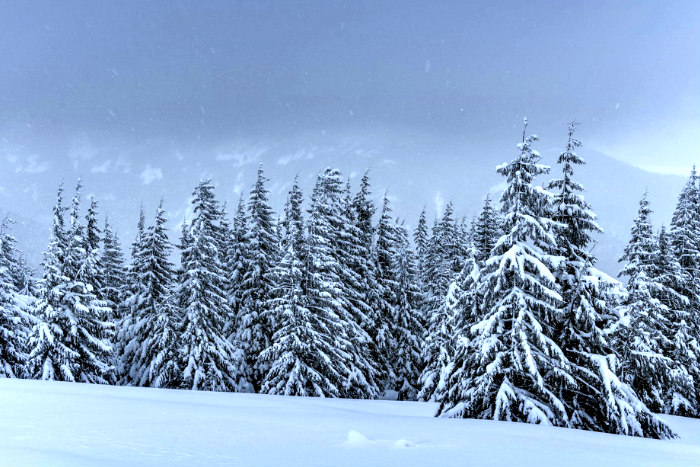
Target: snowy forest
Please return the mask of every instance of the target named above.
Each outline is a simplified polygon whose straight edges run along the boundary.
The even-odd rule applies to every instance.
[[[496,168],[506,185],[498,200],[486,195],[479,215],[475,219],[458,218],[451,203],[434,222],[422,212],[414,229],[393,213],[388,196],[375,206],[369,172],[355,188],[338,170],[327,168],[318,174],[312,193],[305,195],[296,179],[281,214],[272,209],[262,164],[250,193],[233,207],[217,199],[212,180],[201,180],[192,193],[192,216],[184,221],[180,238],[171,239],[164,204],[141,209],[136,238],[125,248],[95,199],[82,199],[82,181],[70,192],[60,183],[53,211],[53,222],[40,271],[29,268],[12,235],[12,220],[4,219],[0,235],[0,377],[196,390],[365,399],[385,397],[438,402],[437,416],[524,422],[661,439],[676,436],[657,413],[700,418],[700,188],[694,168],[667,226],[652,226],[646,193],[642,195],[618,272],[596,269],[595,237],[604,233],[576,178],[576,167],[584,163],[572,122],[557,160],[544,166],[526,124],[512,160]]]

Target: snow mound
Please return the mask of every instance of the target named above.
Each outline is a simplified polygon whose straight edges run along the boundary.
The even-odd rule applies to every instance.
[[[399,439],[395,441],[387,440],[372,440],[356,430],[352,430],[348,432],[346,440],[343,444],[348,447],[358,448],[375,447],[383,447],[399,449],[403,449],[416,446],[415,443],[405,439]]]
[[[374,444],[374,442],[365,436],[361,433],[357,431],[352,430],[348,432],[347,438],[344,444],[350,447],[365,447],[370,446]]]

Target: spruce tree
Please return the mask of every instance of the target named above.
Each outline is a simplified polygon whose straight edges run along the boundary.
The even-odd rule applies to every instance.
[[[441,411],[447,409],[452,404],[459,404],[470,397],[471,383],[471,367],[474,350],[471,346],[472,326],[480,322],[482,311],[480,305],[483,298],[484,283],[481,279],[481,270],[479,265],[484,264],[478,260],[479,251],[472,243],[462,271],[450,285],[445,301],[446,312],[452,321],[452,327],[454,335],[454,347],[452,355],[444,357],[438,375],[439,379],[435,384],[437,393],[440,394]]]
[[[448,364],[454,349],[454,330],[451,313],[448,309],[445,301],[450,285],[460,271],[463,262],[460,258],[460,245],[457,224],[453,216],[454,212],[452,202],[447,204],[441,220],[435,223],[428,247],[426,258],[426,286],[422,303],[423,313],[427,318],[428,333],[422,351],[422,357],[424,365],[421,376],[421,390],[418,397],[423,400],[438,401],[442,395],[439,385],[442,371]]]
[[[697,397],[693,381],[693,374],[697,372],[699,350],[697,342],[698,337],[694,335],[689,324],[692,318],[691,300],[683,293],[687,292],[687,279],[678,259],[673,250],[671,238],[663,225],[657,239],[658,248],[655,257],[655,275],[660,287],[655,295],[664,306],[666,312],[664,317],[668,324],[661,328],[667,343],[662,352],[672,361],[672,375],[670,387],[666,390],[664,411],[668,413],[687,416],[698,415]]]
[[[476,260],[482,263],[486,261],[490,256],[490,254],[500,236],[499,221],[497,212],[492,205],[490,195],[486,195],[483,206],[474,227],[474,246],[476,249]]]
[[[315,313],[327,314],[330,319],[337,321],[334,326],[335,348],[345,357],[332,363],[337,366],[336,372],[343,376],[339,389],[341,397],[354,398],[375,398],[381,393],[376,382],[378,371],[366,351],[369,346],[369,337],[358,321],[359,312],[356,305],[358,296],[355,287],[348,279],[354,277],[348,265],[347,250],[347,213],[343,195],[343,181],[339,170],[329,168],[319,175],[311,199],[308,230],[309,258],[308,295],[310,309]]]
[[[670,309],[661,301],[668,289],[659,280],[656,264],[656,258],[658,246],[650,219],[650,209],[646,191],[641,199],[638,214],[631,230],[631,238],[620,261],[625,263],[619,275],[628,278],[628,295],[621,310],[629,322],[618,335],[618,351],[621,355],[621,366],[623,381],[631,385],[635,392],[649,409],[655,412],[663,411],[669,390],[674,386],[675,374],[675,364],[663,351],[672,345],[668,337],[670,324],[669,319]]]
[[[236,341],[239,317],[242,317],[243,293],[243,289],[241,285],[245,276],[247,263],[246,257],[248,233],[247,232],[247,217],[245,209],[245,205],[242,195],[239,200],[229,238],[226,244],[225,272],[228,277],[225,286],[227,287],[226,294],[231,312],[225,327],[225,334],[232,343]]]
[[[241,391],[249,389],[244,373],[244,362],[242,353],[227,340],[223,332],[226,317],[230,314],[222,286],[224,282],[219,252],[221,247],[217,221],[221,218],[220,207],[214,195],[214,188],[209,180],[202,180],[193,192],[193,206],[194,216],[190,224],[182,229],[186,231],[181,258],[182,270],[178,286],[178,304],[182,307],[183,319],[179,344],[178,366],[182,368],[181,385],[185,389],[220,391]]]
[[[284,254],[269,274],[275,285],[271,296],[266,307],[279,323],[269,346],[260,355],[261,360],[268,363],[269,367],[263,382],[261,392],[280,395],[303,396],[337,397],[341,396],[343,376],[342,367],[336,364],[345,358],[345,354],[337,347],[336,335],[342,335],[341,322],[326,308],[312,308],[308,289],[308,267],[304,226],[301,208],[302,194],[296,178],[286,205],[282,242]]]
[[[276,328],[276,318],[264,308],[274,286],[269,274],[277,260],[278,254],[278,242],[275,231],[274,215],[268,200],[268,191],[265,185],[268,180],[264,175],[262,165],[258,169],[256,182],[251,191],[248,206],[248,230],[245,242],[246,248],[245,253],[246,269],[240,286],[242,303],[237,325],[237,340],[245,355],[246,367],[246,379],[253,384],[256,390],[260,389],[267,367],[266,363],[258,360],[259,354],[269,346],[272,330]]]
[[[177,365],[178,335],[181,318],[174,301],[173,292],[175,277],[174,268],[169,258],[172,248],[168,238],[165,225],[167,221],[162,199],[156,212],[154,224],[143,232],[139,246],[134,255],[132,270],[139,292],[130,302],[131,307],[129,311],[132,318],[129,329],[125,330],[122,337],[128,339],[124,346],[122,360],[124,371],[125,383],[140,386],[175,388],[180,386],[182,375]]]
[[[668,430],[639,400],[630,386],[619,380],[619,362],[609,337],[610,331],[619,323],[614,307],[618,300],[614,295],[619,289],[617,282],[595,268],[596,258],[591,247],[594,233],[602,233],[591,207],[584,198],[582,185],[574,180],[574,167],[586,163],[575,153],[581,144],[575,137],[576,123],[570,123],[567,143],[557,162],[562,168],[562,178],[551,181],[548,188],[554,191],[552,210],[553,219],[559,224],[555,229],[559,253],[564,258],[554,272],[562,294],[561,312],[562,318],[555,325],[558,342],[569,362],[575,385],[562,387],[560,396],[566,406],[571,426],[575,428],[641,436],[664,437],[669,434]]]
[[[396,372],[394,367],[397,347],[393,330],[393,322],[397,314],[396,310],[398,285],[395,273],[395,268],[397,239],[388,198],[385,193],[376,230],[376,241],[373,251],[373,284],[375,292],[371,304],[372,310],[367,330],[370,336],[372,343],[373,358],[381,372],[382,388],[395,386]]]
[[[114,314],[114,318],[116,322],[120,321],[121,303],[124,298],[124,294],[126,283],[126,271],[125,262],[120,243],[117,233],[113,230],[108,218],[106,218],[104,226],[103,243],[100,259],[103,271],[101,292],[103,298],[112,309]]]
[[[421,293],[418,285],[417,274],[414,255],[410,245],[409,234],[403,222],[397,223],[394,228],[396,236],[396,242],[392,264],[394,280],[393,284],[394,304],[391,322],[391,330],[394,346],[394,354],[392,358],[395,376],[393,389],[398,393],[398,400],[416,400],[420,387],[419,380],[421,372],[421,352],[423,340],[426,332],[423,326],[420,313]]]
[[[111,346],[108,339],[114,325],[108,320],[112,310],[94,294],[94,286],[90,281],[93,260],[85,249],[84,228],[80,223],[79,212],[82,185],[79,180],[72,202],[69,225],[66,232],[62,230],[63,225],[61,200],[62,190],[60,188],[57,204],[54,210],[54,226],[48,251],[45,256],[45,271],[40,298],[35,306],[35,315],[40,320],[33,328],[30,340],[30,370],[33,376],[42,379],[96,383],[108,383],[114,379],[114,369],[111,363]]]
[[[466,391],[448,391],[439,411],[442,416],[492,419],[567,426],[569,422],[564,403],[557,394],[562,386],[574,384],[566,358],[554,339],[553,322],[561,317],[558,309],[561,299],[552,271],[558,260],[551,253],[557,250],[553,232],[554,223],[543,208],[550,202],[548,193],[533,184],[536,176],[549,172],[547,167],[539,164],[540,155],[531,146],[538,139],[534,136],[525,137],[524,132],[519,154],[512,162],[498,166],[498,172],[506,178],[507,186],[501,198],[505,232],[494,247],[491,258],[485,263],[482,273],[485,288],[479,322],[471,327],[468,354],[463,371],[467,380],[462,385]]]
[[[685,363],[694,382],[694,389],[696,401],[700,402],[700,194],[699,179],[694,166],[691,174],[679,197],[671,222],[670,234],[673,248],[681,266],[680,285],[679,292],[688,298],[689,302],[685,309],[684,316],[674,322],[678,327],[676,331],[676,345],[683,357],[679,356]],[[700,407],[696,404],[694,414],[700,416]],[[687,340],[679,341],[684,334],[688,336]]]
[[[26,376],[25,368],[27,357],[27,343],[30,327],[32,323],[30,314],[25,309],[27,302],[31,303],[32,297],[22,296],[13,277],[12,272],[17,266],[18,259],[15,239],[9,232],[9,225],[13,222],[5,217],[0,226],[0,378],[17,378]]]

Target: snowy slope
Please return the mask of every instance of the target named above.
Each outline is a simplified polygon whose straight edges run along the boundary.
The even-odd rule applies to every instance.
[[[661,441],[512,423],[432,418],[435,406],[424,403],[307,399],[247,394],[213,393],[98,386],[38,381],[0,380],[0,466],[169,466],[221,465],[270,466],[463,466],[549,466],[700,466],[700,421],[673,417],[666,418],[682,437],[678,441]]]

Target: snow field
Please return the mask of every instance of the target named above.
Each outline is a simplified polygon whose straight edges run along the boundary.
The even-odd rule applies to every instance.
[[[518,466],[679,467],[700,465],[700,420],[662,416],[682,438],[672,441],[663,441],[532,425],[490,421],[434,418],[435,405],[417,402],[373,401],[287,397],[250,394],[199,392],[2,379],[0,385],[0,466],[100,467],[105,466],[336,466]]]

